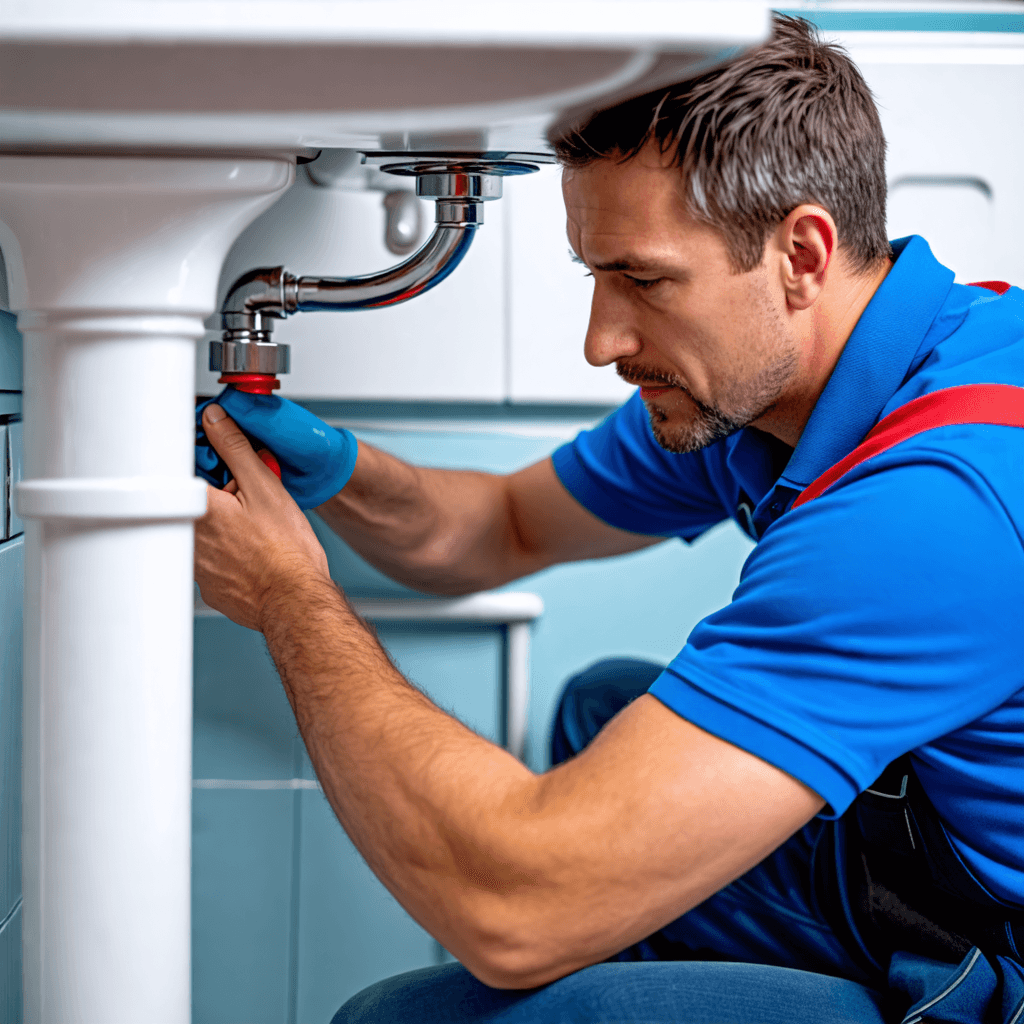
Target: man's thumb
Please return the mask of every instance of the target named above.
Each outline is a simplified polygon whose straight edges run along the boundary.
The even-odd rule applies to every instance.
[[[203,410],[203,426],[210,443],[227,465],[236,479],[243,480],[261,461],[245,436],[235,423],[219,405],[211,404]]]

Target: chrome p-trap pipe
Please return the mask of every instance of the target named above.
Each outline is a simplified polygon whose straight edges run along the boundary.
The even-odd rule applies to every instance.
[[[294,283],[295,311],[334,310],[350,310],[388,306],[406,301],[433,288],[447,277],[456,268],[470,248],[479,222],[471,224],[439,224],[423,246],[407,260],[383,272],[353,278],[301,277]]]
[[[238,279],[229,291],[222,306],[223,340],[210,342],[210,369],[227,375],[268,376],[289,371],[289,346],[272,342],[273,321],[298,312],[323,310],[332,311],[378,308],[398,304],[430,290],[451,274],[467,253],[478,228],[483,222],[483,202],[501,198],[503,177],[536,171],[537,165],[518,161],[478,159],[403,163],[382,166],[383,171],[417,178],[416,195],[436,200],[436,228],[422,247],[402,263],[378,273],[344,278],[293,276],[283,267],[253,269]]]

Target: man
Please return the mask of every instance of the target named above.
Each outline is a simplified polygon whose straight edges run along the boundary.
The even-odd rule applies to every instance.
[[[317,511],[360,554],[397,579],[427,592],[462,593],[498,585],[556,563],[620,554],[675,536],[688,540],[732,515],[758,540],[731,604],[700,624],[667,670],[609,680],[607,667],[574,681],[554,727],[557,767],[539,776],[441,711],[403,679],[329,578],[325,557],[299,509],[218,405],[206,408],[201,425],[235,478],[197,526],[196,575],[207,603],[266,636],[324,791],[347,832],[394,897],[462,963],[381,983],[339,1010],[338,1021],[747,1021],[1022,1020],[1021,909],[1024,904],[1024,678],[1021,674],[1024,432],[1012,426],[948,425],[908,439],[853,469],[821,496],[792,509],[799,492],[851,451],[881,418],[922,395],[968,383],[1024,383],[1024,296],[958,286],[917,237],[891,248],[885,237],[884,141],[869,91],[845,54],[816,42],[805,22],[778,17],[773,40],[722,70],[601,114],[560,143],[570,244],[596,280],[585,354],[641,388],[604,423],[544,461],[507,477],[414,468],[360,443],[351,478]],[[260,432],[261,405],[227,393],[219,400],[286,463],[289,440]],[[915,752],[892,797],[865,792],[886,766]],[[863,907],[845,864],[860,859],[892,888],[867,878]],[[870,801],[884,827],[890,803],[901,815],[878,855]]]

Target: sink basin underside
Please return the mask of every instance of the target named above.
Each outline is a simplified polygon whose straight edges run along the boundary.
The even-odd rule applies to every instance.
[[[419,23],[433,8],[387,0],[368,5],[349,0],[317,6],[313,14],[325,22],[308,21],[299,33],[293,19],[279,36],[250,17],[258,3],[197,5],[123,1],[117,9],[138,16],[120,29],[92,30],[70,3],[34,1],[58,12],[49,22],[20,0],[9,0],[14,15],[0,13],[0,149],[8,151],[196,149],[299,152],[326,147],[408,149],[541,150],[553,125],[566,124],[612,102],[688,76],[763,38],[768,29],[767,6],[756,3],[638,0],[630,4],[596,0],[582,7],[571,0],[548,0],[542,11],[529,13],[529,0],[486,8],[491,21],[469,34],[445,8],[446,25]],[[177,27],[159,22],[160,12],[182,18],[187,7],[189,18]]]

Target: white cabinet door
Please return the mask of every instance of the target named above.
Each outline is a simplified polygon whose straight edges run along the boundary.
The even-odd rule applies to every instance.
[[[487,203],[484,223],[463,262],[438,287],[399,306],[364,311],[299,313],[275,325],[274,340],[291,345],[291,373],[281,376],[281,395],[309,399],[499,401],[505,398],[503,238],[504,220],[503,201]],[[245,271],[258,266],[284,265],[295,275],[351,276],[382,270],[402,261],[385,247],[385,211],[382,192],[318,187],[300,170],[295,186],[273,207],[246,230],[229,253],[221,279],[221,294]],[[198,393],[219,392],[215,374],[208,371],[208,345],[203,342],[198,355]],[[434,203],[423,202],[423,239],[433,227]]]
[[[1013,54],[977,46],[973,53],[929,47],[926,40],[920,46],[886,52],[884,48],[851,49],[877,99],[888,144],[888,228],[891,239],[917,233],[927,239],[937,259],[955,271],[959,282],[996,279],[1024,283],[1024,130],[1024,44],[1016,51],[1018,63],[986,63],[996,57],[1005,61]]]
[[[531,175],[506,181],[506,211],[509,246],[509,399],[514,402],[602,403],[619,404],[634,390],[617,377],[613,367],[593,368],[584,360],[583,347],[589,317],[592,285],[584,267],[570,261],[559,166],[548,166]]]

